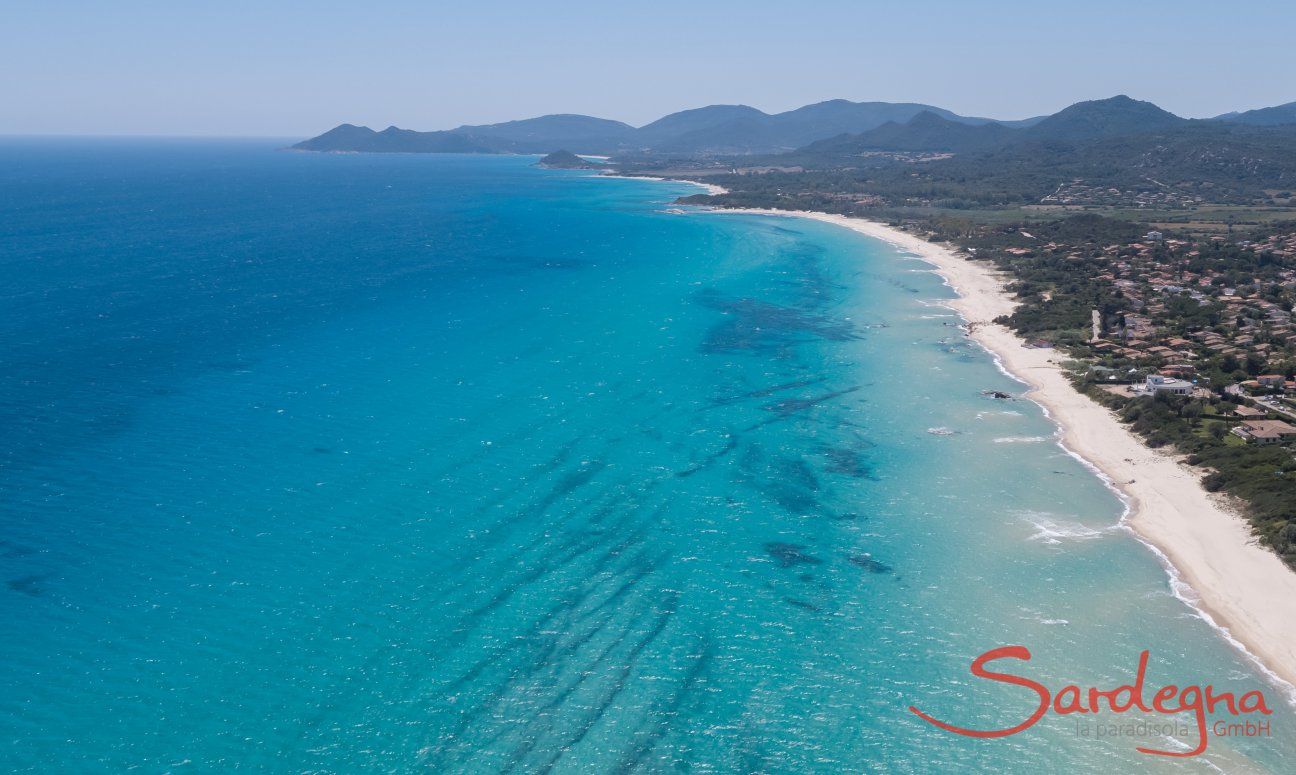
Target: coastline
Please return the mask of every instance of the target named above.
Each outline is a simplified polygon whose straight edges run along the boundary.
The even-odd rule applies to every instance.
[[[1093,469],[1120,495],[1127,508],[1121,523],[1158,555],[1170,574],[1173,591],[1287,691],[1289,702],[1296,698],[1296,574],[1252,536],[1249,524],[1220,498],[1205,491],[1198,474],[1170,454],[1152,449],[1119,422],[1114,413],[1074,389],[1061,367],[1064,354],[1047,348],[1030,348],[1013,331],[992,321],[1015,307],[999,274],[990,266],[962,258],[951,249],[877,222],[818,212],[749,209],[715,211],[806,218],[834,224],[895,245],[928,263],[958,295],[946,304],[964,318],[971,338],[987,350],[1006,373],[1029,386],[1024,396],[1041,406],[1060,430],[1060,445]]]
[[[606,171],[594,176],[599,178],[633,180],[645,180],[659,182],[683,183],[703,188],[705,194],[714,196],[729,193],[727,189],[719,185],[684,179],[647,176],[625,175]]]

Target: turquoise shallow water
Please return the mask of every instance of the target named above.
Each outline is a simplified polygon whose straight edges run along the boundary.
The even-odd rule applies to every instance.
[[[189,770],[519,772],[806,772],[1289,771],[1296,745],[1281,694],[1176,597],[1155,557],[1117,526],[1121,505],[1099,480],[1054,444],[1052,426],[1030,402],[987,399],[982,390],[1018,391],[937,303],[950,293],[919,261],[831,225],[791,219],[665,210],[687,186],[535,170],[529,158],[302,155],[260,142],[13,141],[0,146],[0,259],[3,265],[0,514],[0,767],[22,771]],[[972,657],[1001,644],[1027,644],[1035,659],[1013,668],[1055,688],[1069,682],[1111,688],[1130,679],[1141,649],[1151,649],[1150,688],[1171,681],[1264,690],[1275,708],[1270,738],[1212,739],[1206,757],[1178,762],[1133,752],[1156,739],[1093,739],[1055,715],[1012,738],[977,741],[940,732],[907,712],[910,704],[966,726],[1010,726],[1030,712],[1031,693],[968,678]]]

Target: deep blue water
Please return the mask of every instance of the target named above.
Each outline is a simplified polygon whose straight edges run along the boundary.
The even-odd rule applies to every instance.
[[[507,772],[748,771],[1282,771],[1296,751],[1281,694],[1175,596],[1156,558],[1116,526],[1121,506],[1099,481],[1053,443],[1052,426],[1030,402],[987,399],[982,389],[1018,390],[934,303],[950,294],[921,264],[883,245],[820,223],[669,209],[688,186],[537,170],[531,158],[286,154],[273,141],[13,140],[0,141],[0,615],[0,768],[31,771],[210,770]],[[1057,716],[1014,738],[979,742],[938,732],[906,711],[913,704],[969,726],[1009,726],[1030,708],[1021,691],[968,679],[967,664],[978,653],[1010,642],[1028,644],[1036,658],[1023,668],[1047,683],[1114,686],[1129,679],[1143,647],[1154,652],[1150,679],[1265,690],[1278,709],[1271,739],[1212,739],[1208,757],[1178,762],[1135,754],[1131,740],[1092,740]]]

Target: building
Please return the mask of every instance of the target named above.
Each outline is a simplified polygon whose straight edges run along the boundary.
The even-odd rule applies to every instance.
[[[1265,444],[1273,444],[1287,440],[1296,439],[1296,427],[1280,420],[1246,420],[1234,428],[1232,432],[1250,443]]]
[[[1233,410],[1233,414],[1238,417],[1245,419],[1260,419],[1268,416],[1268,412],[1263,408],[1242,404],[1236,406]]]
[[[1157,374],[1147,376],[1144,388],[1145,392],[1154,395],[1161,393],[1168,393],[1176,395],[1189,395],[1194,387],[1193,383],[1178,378],[1168,377]]]

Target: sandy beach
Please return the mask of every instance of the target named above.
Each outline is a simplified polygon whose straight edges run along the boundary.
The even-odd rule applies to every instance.
[[[1120,423],[1112,412],[1074,389],[1059,366],[1064,355],[1051,349],[1030,348],[1010,330],[991,321],[1015,307],[998,274],[988,264],[965,259],[952,250],[882,224],[827,213],[745,210],[750,213],[804,217],[836,224],[893,244],[928,261],[959,295],[948,304],[970,324],[972,338],[993,354],[1005,370],[1029,386],[1026,397],[1042,406],[1060,428],[1063,447],[1099,470],[1122,495],[1129,507],[1124,524],[1157,553],[1170,571],[1174,590],[1271,675],[1284,683],[1290,697],[1296,682],[1296,574],[1252,537],[1248,523],[1219,496],[1208,493],[1200,483],[1200,474],[1170,454],[1150,449]]]
[[[688,184],[702,188],[704,193],[711,195],[718,195],[728,193],[727,189],[719,185],[691,180],[651,176],[623,175],[610,171],[601,172],[597,177],[611,179],[646,180],[661,182],[671,182]]]

